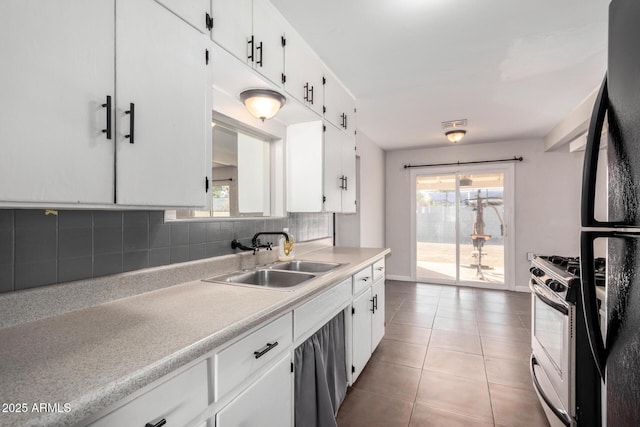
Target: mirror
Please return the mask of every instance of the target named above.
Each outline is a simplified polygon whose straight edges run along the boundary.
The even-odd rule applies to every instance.
[[[166,212],[165,219],[216,218],[259,217],[270,216],[272,209],[271,195],[272,191],[271,165],[273,137],[259,132],[222,115],[214,113],[214,119],[212,123],[212,150],[210,192],[212,198],[210,210],[202,210],[184,209]]]

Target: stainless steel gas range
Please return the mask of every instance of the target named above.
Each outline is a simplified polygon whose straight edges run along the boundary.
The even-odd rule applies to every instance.
[[[597,410],[599,399],[599,384],[591,378],[595,364],[588,358],[583,356],[589,354],[584,321],[580,306],[580,263],[578,258],[555,256],[535,256],[530,267],[531,276],[529,286],[532,293],[532,350],[530,370],[534,387],[552,427],[561,426],[597,426],[600,418]],[[601,268],[604,272],[604,259],[596,261],[596,269]]]

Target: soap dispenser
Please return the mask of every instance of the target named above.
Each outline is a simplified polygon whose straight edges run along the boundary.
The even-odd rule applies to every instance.
[[[290,233],[288,228],[284,228],[283,232],[287,234],[289,239],[289,243],[282,234],[278,241],[278,261],[289,261],[295,259],[294,236]]]

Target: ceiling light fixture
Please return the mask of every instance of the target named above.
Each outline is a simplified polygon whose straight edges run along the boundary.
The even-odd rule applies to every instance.
[[[463,130],[453,130],[445,133],[445,134],[449,141],[455,144],[456,143],[460,142],[464,137],[467,131]]]
[[[268,89],[252,89],[241,92],[240,94],[240,98],[251,115],[262,120],[269,119],[275,116],[286,101],[286,98],[278,92]]]

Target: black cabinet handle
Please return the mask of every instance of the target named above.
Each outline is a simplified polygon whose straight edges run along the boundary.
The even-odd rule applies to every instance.
[[[314,103],[314,88],[312,85],[309,90],[309,91],[311,95],[309,102],[313,105]]]
[[[259,51],[259,58],[256,62],[256,64],[258,64],[261,68],[263,65],[263,43],[262,40],[256,48],[256,51]]]
[[[384,269],[384,267],[377,267],[376,270],[379,271],[383,271]]]
[[[375,301],[374,303],[375,299],[373,298],[371,299],[370,300],[370,301],[372,304],[370,311],[373,313],[375,313]]]
[[[346,175],[344,178],[344,190],[347,191],[348,189],[348,178]]]
[[[278,345],[278,342],[277,341],[273,343],[267,343],[265,348],[259,351],[255,351],[254,354],[255,358],[257,359],[261,357],[268,352],[274,348]]]
[[[106,108],[106,128],[102,129],[102,133],[106,133],[106,139],[111,140],[112,138],[112,125],[111,127],[112,119],[111,115],[112,113],[112,103],[111,96],[107,95],[106,98],[106,103],[102,104],[102,108]]]
[[[254,62],[254,53],[255,39],[253,34],[250,39],[248,41],[248,45],[250,45],[250,53],[247,58],[253,62]]]
[[[134,144],[135,134],[135,105],[134,103],[130,103],[130,107],[128,111],[124,111],[126,112],[124,113],[129,115],[130,132],[128,135],[124,135],[126,136],[124,137],[129,139],[130,144]]]
[[[367,282],[369,280],[369,276],[366,276],[359,279],[362,281]]]
[[[344,175],[339,177],[340,183],[339,188],[342,190],[344,190],[344,179],[345,179]]]
[[[378,296],[377,293],[374,297],[374,314],[378,309]]]
[[[164,426],[167,422],[165,418],[162,419],[155,423],[149,422],[151,423],[146,423],[145,427],[160,427]]]
[[[309,83],[307,83],[304,85],[305,93],[304,98],[303,96],[304,101],[309,101]]]
[[[344,113],[344,127],[346,130],[348,126],[347,121],[347,115],[348,114]]]

